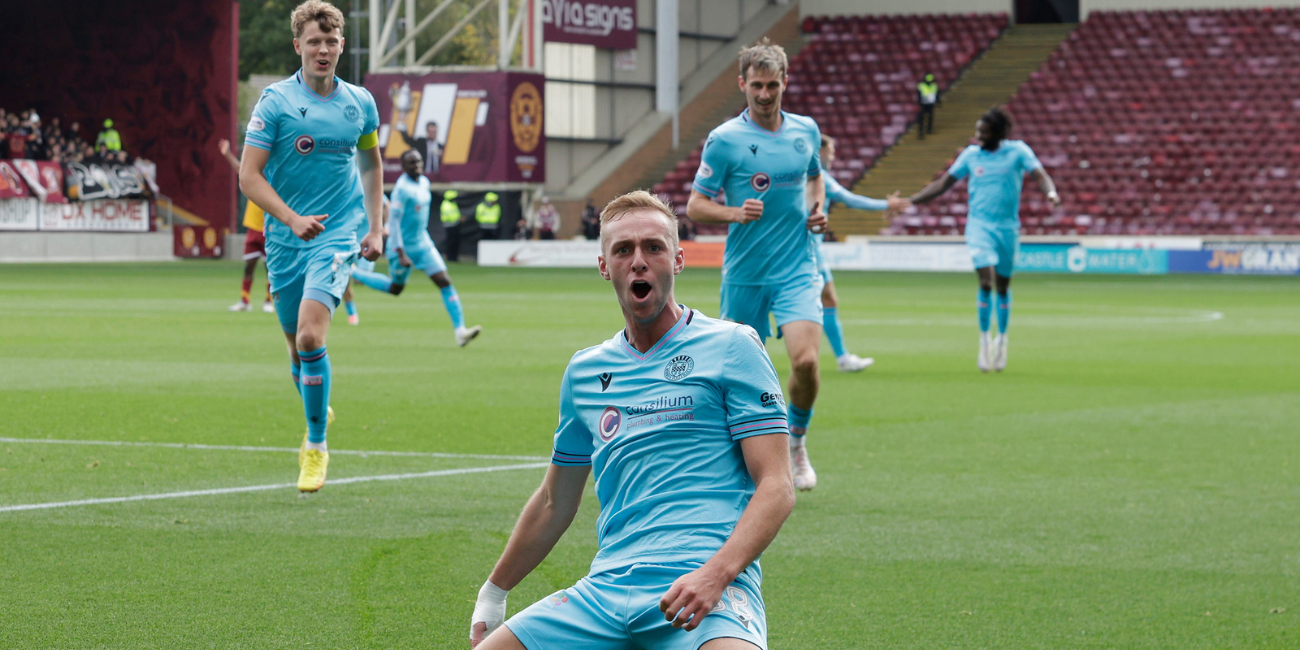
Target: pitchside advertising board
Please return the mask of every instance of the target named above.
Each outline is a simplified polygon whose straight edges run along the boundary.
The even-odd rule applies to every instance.
[[[1184,246],[1169,248],[1096,248],[1070,243],[1023,243],[1017,256],[1016,273],[1158,275],[1185,273],[1259,275],[1300,275],[1300,242],[1258,242],[1206,242],[1201,249],[1191,250]],[[951,272],[969,272],[974,270],[969,251],[964,243],[942,242],[929,243],[876,241],[822,244],[822,256],[833,270]],[[591,268],[595,266],[600,250],[597,241],[488,241],[479,243],[479,264],[484,266],[549,267]],[[726,244],[720,242],[682,242],[688,268],[716,268],[721,266]]]
[[[441,73],[421,75],[391,74],[367,74],[366,87],[376,100],[381,122],[379,137],[386,182],[395,182],[401,174],[400,156],[413,147],[426,157],[425,175],[434,183],[543,183],[545,179],[545,138],[543,126],[544,77],[538,74],[505,72]],[[429,157],[436,157],[436,164],[429,164]]]
[[[149,201],[137,199],[145,195],[145,182],[137,169],[131,166],[112,164],[69,163],[65,166],[57,163],[26,160],[0,160],[0,231],[64,231],[147,232],[150,228]]]

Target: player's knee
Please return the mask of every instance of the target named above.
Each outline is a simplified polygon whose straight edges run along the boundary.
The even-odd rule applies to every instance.
[[[296,337],[296,346],[299,351],[308,351],[317,350],[325,345],[325,341],[324,336],[320,333],[312,330],[300,329]]]
[[[792,372],[802,375],[809,376],[816,376],[818,369],[818,353],[814,350],[800,352],[791,357],[791,364]]]
[[[401,294],[405,288],[405,284],[400,284],[394,283],[390,285],[388,291],[391,294],[396,296]]]
[[[1009,291],[1009,286],[1012,279],[1008,277],[998,276],[996,279],[996,288],[998,293],[1004,295]]]

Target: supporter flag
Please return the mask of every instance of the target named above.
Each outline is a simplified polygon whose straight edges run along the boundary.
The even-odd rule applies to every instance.
[[[29,191],[21,176],[11,163],[14,161],[0,160],[0,199],[21,198],[30,198],[32,195]]]

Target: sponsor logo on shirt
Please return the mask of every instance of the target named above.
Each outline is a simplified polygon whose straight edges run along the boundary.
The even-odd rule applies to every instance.
[[[295,139],[294,146],[296,152],[305,156],[313,152],[316,146],[315,140],[309,135],[304,134]]]
[[[247,131],[254,132],[259,132],[265,130],[265,122],[260,117],[252,116],[248,122]]]
[[[664,376],[666,380],[673,381],[678,381],[686,377],[692,372],[694,365],[693,359],[687,355],[679,355],[670,360],[666,365],[664,371]]]
[[[706,163],[701,162],[701,163],[697,172],[697,176],[704,178],[709,178],[713,175],[713,171],[711,167]]]
[[[566,593],[562,591],[552,595],[549,600],[550,603],[554,608],[567,603],[569,600]]]
[[[361,116],[360,111],[356,105],[349,105],[344,108],[344,117],[350,121],[356,122],[360,121]]]
[[[694,421],[694,401],[691,395],[679,395],[674,397],[662,396],[639,405],[623,406],[621,411],[626,413],[628,420],[622,428],[629,432],[648,426],[683,421]],[[608,441],[617,432],[617,428],[606,437],[606,419],[612,417],[618,417],[618,424],[623,424],[618,407],[607,407],[600,420],[600,432],[603,440]],[[610,408],[615,410],[614,416],[609,416]]]
[[[752,188],[756,191],[761,193],[767,191],[771,185],[771,177],[766,173],[762,172],[758,172],[751,176],[750,183]]]
[[[617,407],[611,406],[607,406],[600,417],[598,424],[598,432],[602,440],[607,442],[612,439],[617,434],[621,427],[622,421],[622,415]]]
[[[785,406],[786,403],[784,397],[781,393],[775,393],[763,392],[760,397],[761,405],[764,407]]]

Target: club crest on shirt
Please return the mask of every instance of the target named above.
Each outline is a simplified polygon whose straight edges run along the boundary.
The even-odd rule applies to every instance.
[[[304,155],[310,154],[315,148],[316,144],[314,139],[309,135],[304,134],[295,139],[294,148],[297,153]]]
[[[356,105],[349,105],[344,108],[344,115],[347,120],[355,122],[359,121],[361,116],[360,111]]]
[[[985,170],[983,166],[977,166],[973,172],[976,177],[981,177],[985,174]]]
[[[751,176],[750,183],[752,188],[756,191],[761,193],[767,191],[771,185],[771,178],[766,172],[758,172]]]
[[[598,422],[598,431],[602,440],[607,442],[612,439],[617,434],[621,427],[622,421],[622,415],[619,409],[613,406],[607,406],[601,415]]]
[[[664,376],[666,380],[673,381],[678,381],[686,377],[692,372],[694,365],[693,359],[687,355],[678,355],[670,360],[666,365],[664,371]]]
[[[802,138],[797,138],[794,142],[794,147],[796,151],[801,154],[807,153],[808,149],[808,145],[806,141]]]

